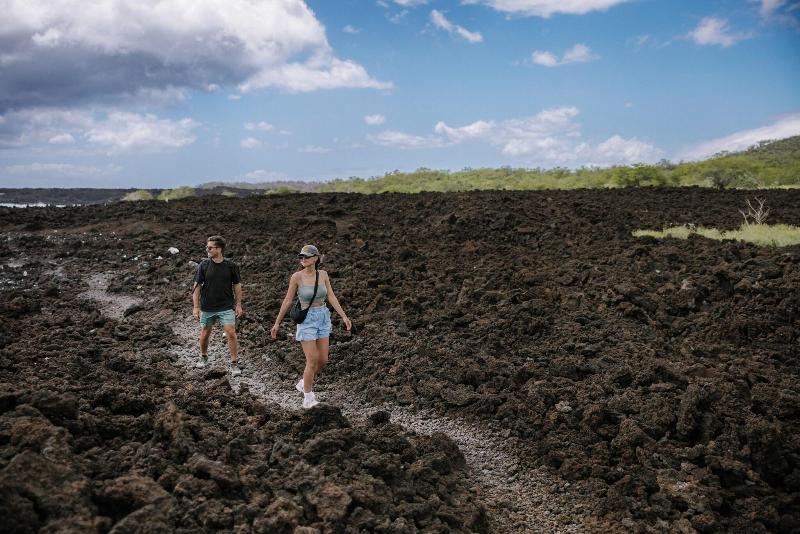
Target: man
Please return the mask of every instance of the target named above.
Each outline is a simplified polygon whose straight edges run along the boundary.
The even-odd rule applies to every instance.
[[[242,312],[241,301],[242,293],[239,268],[235,263],[224,258],[225,240],[220,236],[216,235],[207,238],[206,249],[208,258],[203,260],[198,267],[192,292],[193,306],[193,316],[201,323],[200,346],[201,355],[196,367],[204,367],[208,362],[207,354],[210,336],[214,323],[219,322],[222,326],[226,335],[231,359],[231,376],[241,375],[237,357],[238,347],[235,327],[236,319]]]

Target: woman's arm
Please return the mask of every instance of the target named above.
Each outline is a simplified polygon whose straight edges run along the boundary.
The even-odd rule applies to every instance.
[[[273,326],[271,330],[271,336],[274,340],[277,336],[277,332],[280,324],[293,302],[297,290],[298,284],[297,277],[298,273],[295,273],[290,277],[288,290],[286,295],[282,302],[280,310]]]
[[[346,330],[350,331],[352,324],[350,320],[345,313],[338,300],[332,288],[329,277],[325,271],[325,282],[327,293],[327,299],[331,304],[334,309],[342,319],[345,324]]]

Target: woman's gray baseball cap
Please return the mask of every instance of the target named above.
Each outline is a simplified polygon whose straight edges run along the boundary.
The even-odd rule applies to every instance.
[[[313,245],[306,245],[302,247],[299,256],[306,257],[320,256],[319,250]]]

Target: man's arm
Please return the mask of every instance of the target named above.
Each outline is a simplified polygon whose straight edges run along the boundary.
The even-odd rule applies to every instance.
[[[198,266],[194,281],[192,292],[193,310],[193,315],[196,320],[200,321],[200,297],[202,284],[205,282],[205,273],[203,267],[205,259]]]
[[[237,318],[242,314],[242,293],[241,282],[233,285],[235,300],[235,314]]]
[[[195,282],[192,293],[193,309],[193,315],[198,322],[200,318],[200,285]]]

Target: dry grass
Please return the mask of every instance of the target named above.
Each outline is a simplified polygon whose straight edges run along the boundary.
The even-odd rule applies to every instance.
[[[666,228],[662,231],[646,230],[636,230],[632,232],[634,237],[650,236],[660,239],[669,238],[686,239],[693,233],[710,239],[721,240],[737,240],[764,246],[771,246],[780,247],[800,244],[800,227],[782,224],[771,225],[767,224],[750,225],[742,225],[738,230],[722,231],[715,228],[697,227],[690,225],[685,225]]]

